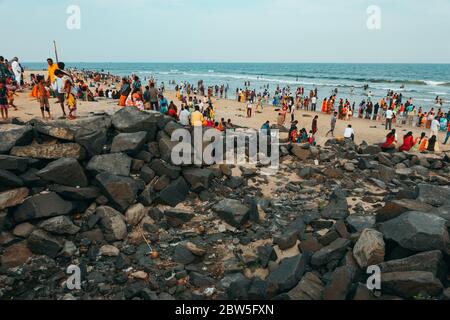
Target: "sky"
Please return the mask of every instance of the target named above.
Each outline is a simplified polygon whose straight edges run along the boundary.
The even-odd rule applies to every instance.
[[[0,0],[0,11],[2,15],[3,35],[0,47],[0,54],[9,59],[17,55],[22,62],[40,62],[53,55],[53,39],[57,42],[60,59],[69,62],[314,62],[359,63],[450,63],[450,0],[215,0]],[[366,11],[371,4],[380,7],[380,30],[372,30],[367,27],[367,20],[372,17]],[[76,5],[80,10],[80,19],[72,20],[73,16],[67,13],[68,6]],[[80,29],[68,29],[67,21],[80,21]]]

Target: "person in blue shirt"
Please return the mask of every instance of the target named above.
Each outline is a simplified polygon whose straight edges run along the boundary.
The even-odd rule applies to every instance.
[[[168,107],[168,102],[166,98],[162,95],[160,97],[159,103],[160,107],[165,109],[167,113]]]

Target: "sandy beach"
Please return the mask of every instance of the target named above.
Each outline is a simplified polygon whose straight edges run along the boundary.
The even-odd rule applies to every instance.
[[[216,120],[220,120],[222,118],[231,119],[232,123],[241,126],[259,129],[266,120],[272,124],[276,123],[278,114],[272,105],[265,105],[262,112],[254,112],[251,118],[246,117],[246,103],[240,103],[235,100],[213,98],[215,110]],[[342,136],[346,127],[351,124],[355,132],[355,142],[360,144],[363,140],[370,144],[383,143],[387,133],[383,122],[356,118],[352,118],[350,121],[338,120],[336,125],[335,136],[338,137]],[[311,129],[312,121],[315,115],[319,115],[318,126],[319,130],[315,137],[318,144],[323,146],[330,137],[324,137],[330,128],[330,115],[317,112],[298,110],[295,114],[295,118],[299,121],[298,128]],[[10,118],[17,118],[22,121],[27,121],[36,117],[41,117],[39,106],[36,100],[30,96],[30,89],[27,89],[16,98],[15,103],[18,107],[18,111],[10,109]],[[87,116],[93,113],[102,112],[113,113],[121,108],[117,105],[117,101],[104,98],[96,98],[97,102],[78,101],[78,116],[82,117]],[[419,136],[423,131],[429,136],[429,130],[421,128],[398,125],[394,125],[398,134],[400,145],[402,142],[402,138],[408,131],[412,131],[415,136]],[[61,110],[57,100],[52,98],[50,102],[53,118],[56,119],[61,116]],[[450,146],[442,144],[446,134],[440,131],[439,138],[441,152],[445,152],[450,151]],[[176,95],[174,91],[167,90],[165,94],[168,101],[174,101],[177,106],[180,107],[180,102],[176,101]],[[24,79],[28,79],[30,73],[47,74],[43,71],[27,71]],[[290,115],[287,115],[287,120],[285,126],[288,128],[290,121]]]

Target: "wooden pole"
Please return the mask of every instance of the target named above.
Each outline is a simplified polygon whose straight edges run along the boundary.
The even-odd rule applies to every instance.
[[[58,54],[57,50],[56,41],[52,41],[54,42],[54,46],[56,61],[56,63],[59,63]]]

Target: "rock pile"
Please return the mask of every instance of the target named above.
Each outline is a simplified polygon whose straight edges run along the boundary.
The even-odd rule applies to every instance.
[[[133,108],[125,108],[112,115],[100,114],[70,122],[33,120],[27,123],[1,126],[0,134],[0,299],[142,299],[146,300],[191,299],[277,299],[310,300],[450,298],[448,283],[450,260],[450,198],[448,157],[402,153],[382,153],[378,147],[331,140],[322,148],[306,145],[280,146],[281,162],[279,173],[271,177],[258,174],[261,166],[177,166],[171,163],[171,153],[176,143],[171,140],[171,133],[181,126],[158,113],[141,112]],[[81,290],[70,291],[65,284],[67,267],[77,265],[81,271]],[[372,293],[366,285],[371,265],[381,269],[381,290]]]

